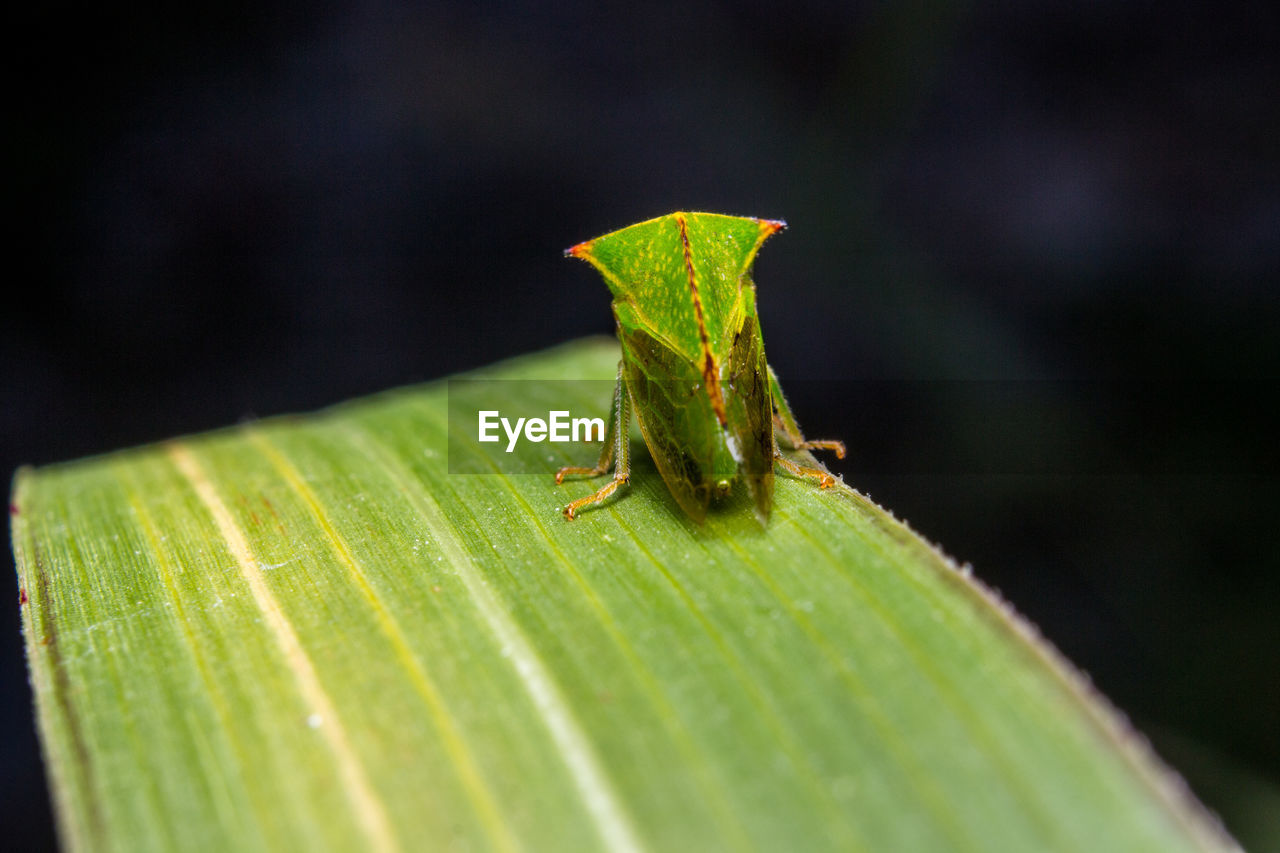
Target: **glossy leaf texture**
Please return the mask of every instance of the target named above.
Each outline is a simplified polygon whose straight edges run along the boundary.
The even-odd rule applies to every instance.
[[[1023,623],[919,537],[857,492],[778,477],[773,521],[763,530],[745,500],[712,509],[702,527],[685,517],[636,440],[631,494],[569,524],[557,508],[590,490],[591,483],[553,484],[555,466],[582,462],[561,445],[524,443],[518,451],[546,457],[547,475],[449,474],[444,383],[382,394],[306,417],[271,420],[17,475],[11,510],[31,674],[62,839],[70,850],[762,850],[1185,851],[1235,848],[1136,737]],[[497,366],[482,376],[613,379],[619,354],[615,342],[585,341]],[[603,412],[608,400],[582,398],[565,407]],[[512,396],[534,385],[508,383]]]

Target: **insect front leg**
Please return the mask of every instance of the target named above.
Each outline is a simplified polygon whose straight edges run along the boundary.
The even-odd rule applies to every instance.
[[[838,459],[844,459],[846,452],[844,442],[837,440],[806,440],[803,435],[781,389],[771,365],[768,370],[773,409],[773,418],[775,445],[774,462],[794,476],[817,480],[821,488],[829,488],[836,482],[828,472],[814,467],[801,465],[781,455],[779,446],[793,451],[822,450],[832,451]]]
[[[614,471],[613,479],[593,494],[573,501],[564,507],[563,512],[568,520],[573,520],[581,507],[601,503],[620,486],[629,482],[629,442],[631,411],[631,400],[622,375],[622,365],[620,362],[615,388],[614,399],[599,461],[595,467],[582,467],[568,466],[560,469],[555,476],[556,484],[561,484],[566,476],[580,476],[595,477]]]

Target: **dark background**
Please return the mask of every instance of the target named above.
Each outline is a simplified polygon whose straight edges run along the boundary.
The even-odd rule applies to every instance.
[[[769,354],[809,435],[844,437],[853,453],[837,470],[1000,589],[1134,721],[1243,840],[1274,843],[1280,762],[1276,421],[1269,411],[1280,369],[1280,20],[1273,4],[1039,3],[980,5],[685,0],[620,11],[593,4],[226,3],[108,10],[50,3],[11,30],[10,290],[0,320],[0,468],[51,463],[271,414],[302,411],[612,329],[606,290],[587,266],[560,258],[564,246],[675,208],[786,218],[792,227],[765,247],[755,271]],[[11,573],[1,649],[0,834],[11,849],[48,847],[53,837],[20,644],[16,584]]]

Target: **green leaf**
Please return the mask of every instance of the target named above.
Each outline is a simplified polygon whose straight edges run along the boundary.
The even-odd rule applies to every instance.
[[[70,849],[130,850],[597,850],[1221,850],[1235,847],[1121,720],[1006,607],[889,514],[857,493],[779,477],[774,519],[763,530],[744,501],[713,511],[702,527],[685,518],[637,443],[632,482],[622,495],[570,524],[557,509],[594,489],[594,482],[552,483],[556,465],[588,462],[573,445],[525,445],[549,458],[545,475],[449,474],[449,453],[479,454],[479,445],[447,444],[447,385],[441,383],[384,394],[303,418],[283,418],[17,475],[11,511],[32,680],[62,838]],[[617,345],[588,340],[498,366],[483,376],[613,379]],[[559,405],[596,416],[609,403],[587,395]],[[515,409],[532,383],[505,383]]]

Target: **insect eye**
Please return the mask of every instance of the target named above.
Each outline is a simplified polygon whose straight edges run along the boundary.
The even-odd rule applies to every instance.
[[[718,480],[715,487],[717,496],[724,497],[730,493],[732,485],[731,481],[724,479]]]

